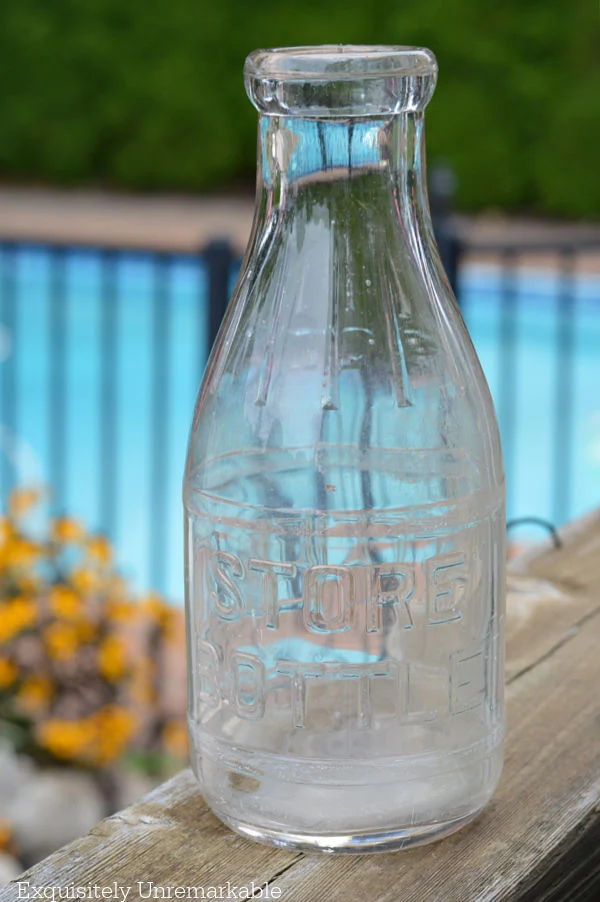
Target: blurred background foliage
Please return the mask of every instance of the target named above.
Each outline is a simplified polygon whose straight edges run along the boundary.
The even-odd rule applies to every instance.
[[[201,0],[4,0],[0,6],[0,179],[9,181],[96,185],[137,190],[208,191],[249,186],[254,174],[256,115],[242,89],[242,64],[247,53],[257,47],[310,43],[341,42],[422,44],[434,49],[442,75],[428,114],[428,157],[445,159],[455,168],[459,184],[457,205],[466,211],[487,208],[586,217],[597,215],[600,207],[600,180],[593,177],[600,134],[599,98],[598,8],[592,0],[444,0],[380,0],[372,6],[361,0],[220,0],[211,4]]]

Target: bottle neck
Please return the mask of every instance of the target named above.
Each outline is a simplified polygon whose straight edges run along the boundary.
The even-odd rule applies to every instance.
[[[334,225],[337,217],[348,229],[354,224],[364,230],[399,227],[410,244],[425,232],[431,232],[425,174],[424,137],[424,116],[422,112],[391,115],[385,118],[352,118],[343,120],[261,115],[259,122],[257,197],[257,225],[293,220],[297,226],[319,219],[327,226]]]

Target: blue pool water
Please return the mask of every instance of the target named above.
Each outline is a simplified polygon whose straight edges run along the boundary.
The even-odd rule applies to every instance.
[[[515,336],[514,359],[505,359],[499,338],[502,318],[502,278],[497,268],[480,266],[463,271],[459,291],[464,315],[485,372],[498,411],[506,461],[509,518],[538,516],[558,524],[583,513],[600,502],[600,277],[582,275],[574,281],[572,366],[570,402],[571,410],[558,409],[557,400],[557,381],[568,378],[568,368],[560,361],[557,350],[560,322],[557,312],[561,284],[558,273],[522,270],[515,283],[516,306],[513,324]],[[555,432],[567,429],[570,420],[572,433],[564,435],[570,462],[569,472],[563,475],[570,487],[568,505],[558,512],[554,503],[557,453]],[[515,388],[514,404],[505,409],[502,400],[507,373],[510,369]]]
[[[516,389],[513,417],[515,427],[508,470],[509,515],[553,518],[553,459],[557,412],[555,404],[558,277],[551,273],[521,270],[516,280],[515,351],[514,361],[505,360],[500,343],[502,282],[494,267],[474,266],[463,270],[459,287],[464,313],[496,402],[501,398],[508,368],[512,368]],[[150,585],[153,470],[150,449],[154,433],[152,393],[153,377],[152,336],[156,266],[150,256],[125,254],[118,257],[115,358],[117,367],[115,454],[117,463],[115,541],[119,566],[141,589]],[[102,528],[100,403],[101,395],[101,263],[94,252],[70,252],[66,258],[65,281],[66,361],[66,485],[61,507],[93,528]],[[0,422],[0,452],[14,459],[20,483],[37,483],[49,481],[50,350],[49,345],[51,268],[45,250],[19,249],[13,271],[17,317],[13,333],[0,323],[0,380],[5,378],[10,359],[14,360],[17,401],[14,432]],[[171,258],[168,280],[170,317],[165,342],[169,364],[166,390],[165,457],[164,589],[172,600],[182,597],[182,540],[180,487],[188,430],[195,397],[207,353],[206,276],[197,258]],[[577,516],[600,501],[600,278],[581,276],[575,282],[573,398],[571,449],[571,500],[564,517]]]

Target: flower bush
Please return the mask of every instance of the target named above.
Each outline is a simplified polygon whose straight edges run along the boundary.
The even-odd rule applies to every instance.
[[[114,567],[111,546],[102,535],[88,535],[80,523],[66,516],[50,520],[42,536],[33,532],[31,518],[44,493],[31,489],[17,489],[10,497],[6,516],[0,517],[0,742],[10,743],[19,753],[28,755],[39,763],[102,770],[116,762],[125,752],[186,755],[184,723],[164,716],[161,707],[161,653],[173,632],[175,611],[156,595],[135,600]]]

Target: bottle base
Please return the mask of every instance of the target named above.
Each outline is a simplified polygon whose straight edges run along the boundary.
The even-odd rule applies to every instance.
[[[400,850],[440,839],[465,826],[478,815],[489,801],[498,783],[503,761],[502,724],[497,730],[468,746],[451,751],[427,756],[390,756],[386,758],[311,759],[261,752],[217,740],[207,735],[196,735],[192,755],[192,763],[208,805],[221,820],[239,834],[267,844],[304,851],[351,853]]]
[[[267,845],[305,852],[316,852],[330,854],[354,854],[398,851],[415,847],[445,838],[468,824],[481,813],[481,809],[460,818],[444,822],[393,829],[377,832],[363,832],[332,834],[297,833],[261,827],[232,818],[212,809],[223,823],[242,836]]]

